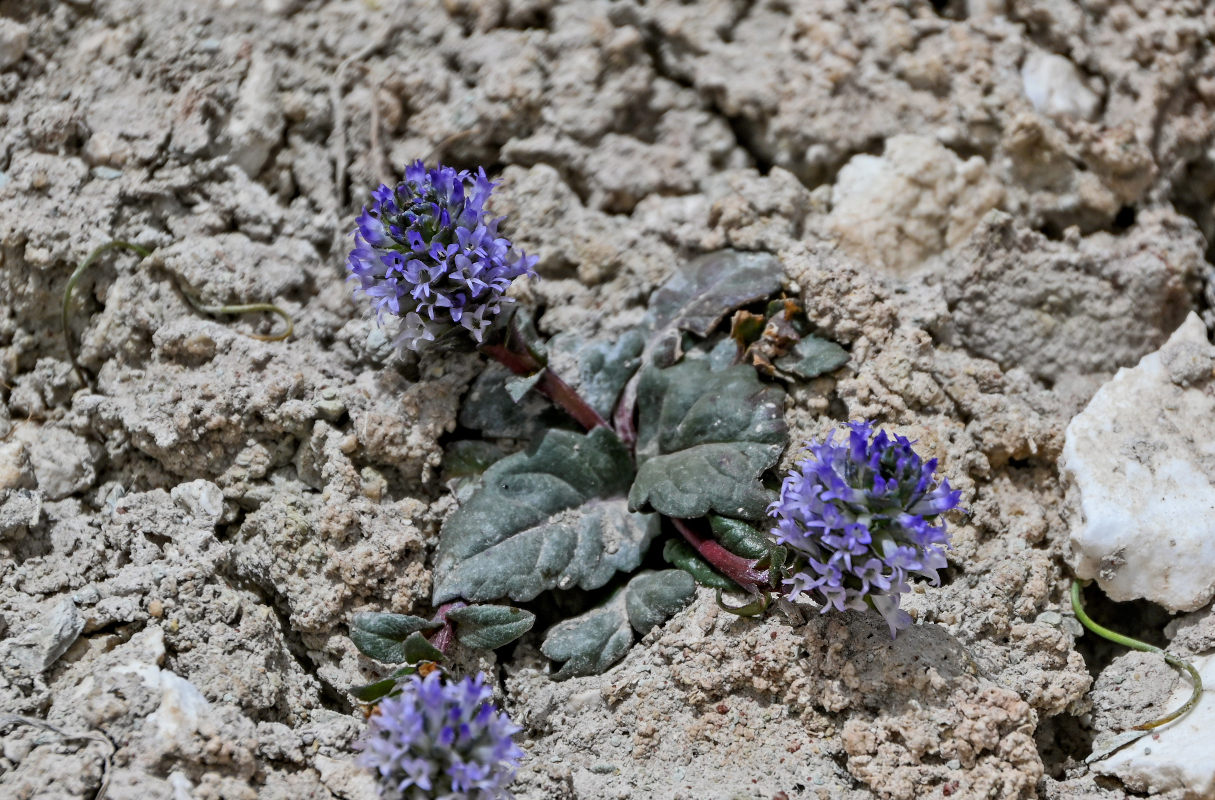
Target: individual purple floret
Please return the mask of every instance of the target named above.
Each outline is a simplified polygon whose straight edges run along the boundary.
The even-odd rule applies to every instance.
[[[370,719],[367,734],[360,744],[360,762],[376,774],[380,796],[389,800],[427,800],[434,797],[449,800],[508,800],[514,796],[508,791],[522,753],[511,737],[521,729],[491,703],[491,690],[484,684],[482,674],[456,682],[445,682],[439,669],[422,678],[414,674],[401,684],[401,692],[382,700]]]
[[[939,584],[937,570],[947,565],[943,548],[950,546],[941,513],[957,507],[961,493],[950,489],[947,479],[935,480],[936,458],[924,463],[907,438],[880,430],[875,434],[870,423],[852,422],[847,444],[834,441],[834,431],[821,443],[806,443],[810,455],[798,464],[784,480],[779,500],[770,505],[769,514],[777,519],[772,535],[799,556],[802,569],[786,580],[790,601],[806,594],[824,605],[821,611],[874,608],[886,618],[893,636],[911,624],[911,617],[899,607],[902,593],[909,591],[908,577],[923,576]]]
[[[415,350],[425,341],[432,341],[458,327],[466,329],[478,343],[507,298],[502,296],[515,278],[532,274],[536,258],[513,253],[511,242],[496,232],[502,218],[490,218],[484,206],[494,187],[480,168],[475,175],[439,164],[430,170],[420,160],[405,168],[405,180],[393,188],[383,184],[373,192],[374,203],[357,218],[354,247],[346,262],[361,291],[371,299],[380,322],[385,312],[401,320],[396,344]]]

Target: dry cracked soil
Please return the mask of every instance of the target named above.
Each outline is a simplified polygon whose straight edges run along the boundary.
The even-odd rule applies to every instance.
[[[650,292],[691,256],[724,247],[774,253],[817,330],[848,347],[848,366],[790,391],[786,410],[795,442],[821,436],[848,419],[870,418],[918,440],[964,494],[944,585],[906,598],[917,625],[892,643],[880,619],[864,614],[742,619],[720,612],[708,590],[604,675],[554,683],[535,632],[502,654],[459,657],[490,674],[527,752],[515,789],[519,798],[1054,798],[1186,797],[1101,776],[1083,764],[1094,736],[1162,708],[1178,679],[1160,664],[1087,642],[1070,611],[1065,547],[1074,514],[1058,464],[1066,424],[1113,373],[1158,348],[1192,310],[1210,316],[1215,186],[1215,6],[1195,0],[336,0],[0,0],[0,712],[45,721],[67,736],[0,716],[0,794],[7,798],[92,798],[107,773],[109,798],[368,798],[375,792],[350,755],[363,721],[345,688],[376,674],[346,638],[351,615],[365,609],[427,614],[437,529],[456,504],[440,473],[442,447],[483,358],[395,353],[343,279],[347,232],[368,191],[417,157],[488,170],[501,184],[492,204],[517,244],[539,255],[540,280],[518,287],[519,298],[540,308],[539,329],[612,336],[636,326]],[[59,311],[68,276],[91,249],[118,237],[153,253],[107,252],[78,283],[70,326],[81,370],[71,368]],[[210,305],[274,301],[295,318],[290,339],[264,342],[277,317],[213,317],[193,310],[186,295]],[[1166,617],[1149,604],[1099,605],[1093,609],[1164,640]],[[1166,629],[1193,653],[1215,645],[1209,609]]]

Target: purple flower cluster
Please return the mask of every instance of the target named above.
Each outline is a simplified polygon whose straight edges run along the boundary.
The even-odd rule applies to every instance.
[[[807,443],[808,457],[797,465],[784,480],[779,498],[768,510],[776,520],[773,536],[800,557],[801,570],[785,581],[790,601],[806,594],[823,604],[823,610],[873,607],[886,618],[893,636],[911,624],[911,617],[899,607],[901,595],[909,590],[908,577],[923,576],[939,584],[937,570],[947,565],[943,549],[949,545],[944,522],[937,517],[958,505],[960,492],[951,490],[947,480],[935,480],[936,458],[924,463],[907,438],[874,430],[868,422],[851,422],[847,444],[834,441],[834,431],[822,443]]]
[[[411,349],[457,328],[467,329],[478,343],[507,298],[502,296],[515,278],[532,273],[536,258],[512,253],[512,242],[496,233],[502,218],[490,218],[484,206],[494,187],[480,168],[475,175],[439,164],[430,170],[420,160],[406,168],[404,181],[393,188],[383,184],[373,192],[374,205],[358,216],[354,247],[346,265],[362,292],[371,299],[380,320],[386,312],[401,320],[397,344]]]
[[[508,790],[522,752],[511,738],[520,729],[491,703],[491,690],[484,684],[482,674],[456,682],[446,682],[438,669],[423,678],[413,675],[401,684],[402,691],[381,701],[370,721],[366,737],[361,743],[360,763],[376,772],[380,796],[389,800],[425,800],[432,797],[447,800],[508,800],[514,796]]]

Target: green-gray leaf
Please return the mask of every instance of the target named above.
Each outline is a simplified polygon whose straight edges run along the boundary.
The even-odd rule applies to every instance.
[[[409,635],[402,645],[405,663],[414,664],[424,661],[443,661],[443,653],[435,647],[418,631]]]
[[[440,627],[438,623],[415,616],[389,613],[365,612],[355,615],[351,623],[350,638],[358,649],[365,655],[385,663],[399,663],[407,661],[406,643],[411,635],[424,630],[430,630]]]
[[[663,622],[690,602],[695,593],[695,582],[687,573],[677,569],[658,572],[644,572],[637,575],[604,605],[552,627],[541,646],[542,654],[555,661],[565,662],[553,676],[555,680],[602,673],[623,657],[633,643],[633,629],[643,634]]]
[[[773,543],[769,538],[749,524],[736,519],[712,515],[709,519],[710,527],[716,539],[727,549],[735,554],[748,558],[759,558],[769,554]]]
[[[391,693],[398,685],[401,678],[416,672],[416,667],[409,665],[396,670],[390,677],[367,684],[352,687],[349,691],[355,698],[365,703],[373,703]]]
[[[849,353],[837,343],[812,335],[808,335],[798,341],[790,353],[775,360],[775,366],[785,372],[807,380],[811,379],[835,370],[847,363],[850,357]]]
[[[638,385],[639,428],[636,453],[639,469],[629,495],[629,507],[636,510],[655,510],[670,517],[693,518],[713,513],[753,520],[763,519],[773,495],[758,481],[761,474],[776,463],[788,437],[783,413],[784,391],[777,386],[761,384],[753,368],[741,365],[714,372],[706,360],[687,359],[667,369],[646,367]]]
[[[475,649],[494,649],[504,646],[530,630],[535,621],[535,615],[528,611],[511,606],[489,605],[473,605],[452,609],[445,617],[454,624],[455,634],[462,645]]]
[[[649,305],[649,315],[655,330],[673,327],[691,332],[703,337],[713,330],[730,311],[756,301],[763,300],[780,290],[783,268],[779,260],[770,254],[721,250],[695,259],[674,274],[652,295]]]
[[[485,437],[530,439],[541,430],[550,427],[549,422],[556,421],[550,404],[536,393],[527,393],[517,403],[508,392],[507,382],[513,379],[512,373],[500,364],[490,364],[477,378],[462,403],[459,414],[459,423],[462,427],[480,431]]]
[[[565,662],[553,676],[554,680],[564,680],[570,677],[601,674],[625,655],[633,643],[633,632],[628,620],[625,592],[620,591],[603,606],[553,626],[541,646],[541,652],[553,661]]]
[[[572,381],[581,396],[604,418],[611,418],[621,391],[639,367],[645,340],[645,334],[640,329],[631,329],[613,341],[597,339],[584,343],[574,334],[560,334],[548,342],[554,364],[570,361],[577,363],[576,380]]]
[[[678,539],[669,539],[664,546],[663,553],[663,559],[673,566],[687,572],[701,585],[724,590],[734,590],[738,588],[737,584],[717,571],[694,551],[692,547],[685,542]]]
[[[690,574],[680,569],[671,569],[658,572],[641,572],[629,582],[626,592],[626,606],[629,622],[636,631],[643,636],[656,626],[664,622],[688,604],[695,594],[696,582]]]
[[[447,520],[441,531],[434,575],[434,604],[460,597],[474,603],[507,597],[523,602],[550,588],[599,588],[618,570],[634,570],[659,527],[657,516],[630,512],[626,497],[633,473],[628,451],[614,433],[602,427],[585,434],[551,429],[535,449],[506,457],[485,471],[481,487]]]

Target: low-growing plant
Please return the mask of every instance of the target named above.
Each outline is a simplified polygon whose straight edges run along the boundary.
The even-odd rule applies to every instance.
[[[434,618],[371,612],[355,615],[350,635],[362,653],[386,663],[407,665],[387,679],[353,690],[358,698],[373,703],[419,664],[440,660],[454,641],[473,648],[500,648],[528,631],[537,621],[534,611],[519,607],[547,593],[604,592],[604,603],[555,623],[545,633],[539,649],[559,665],[554,679],[600,673],[624,656],[634,641],[687,605],[699,584],[739,592],[749,599],[735,613],[762,613],[776,596],[815,599],[826,610],[872,607],[885,615],[894,634],[911,621],[897,601],[913,575],[935,579],[948,542],[940,515],[957,505],[958,493],[934,476],[935,460],[922,461],[907,440],[854,422],[846,444],[832,439],[808,447],[810,456],[781,483],[773,471],[788,444],[784,385],[835,371],[850,360],[846,349],[815,334],[799,302],[780,296],[783,268],[772,254],[722,250],[689,261],[651,295],[643,323],[617,336],[584,337],[565,331],[545,340],[534,331],[529,314],[505,294],[512,280],[533,276],[536,259],[516,252],[485,207],[493,187],[486,175],[413,163],[398,186],[378,188],[358,221],[348,267],[358,292],[370,299],[378,320],[395,322],[397,344],[412,351],[475,347],[502,366],[487,368],[474,383],[459,413],[462,435],[447,445],[444,468],[461,502],[441,528],[433,575]],[[659,539],[668,569],[638,571]],[[534,401],[539,393],[564,413],[555,415]],[[554,360],[573,366],[562,377],[549,366]]]

